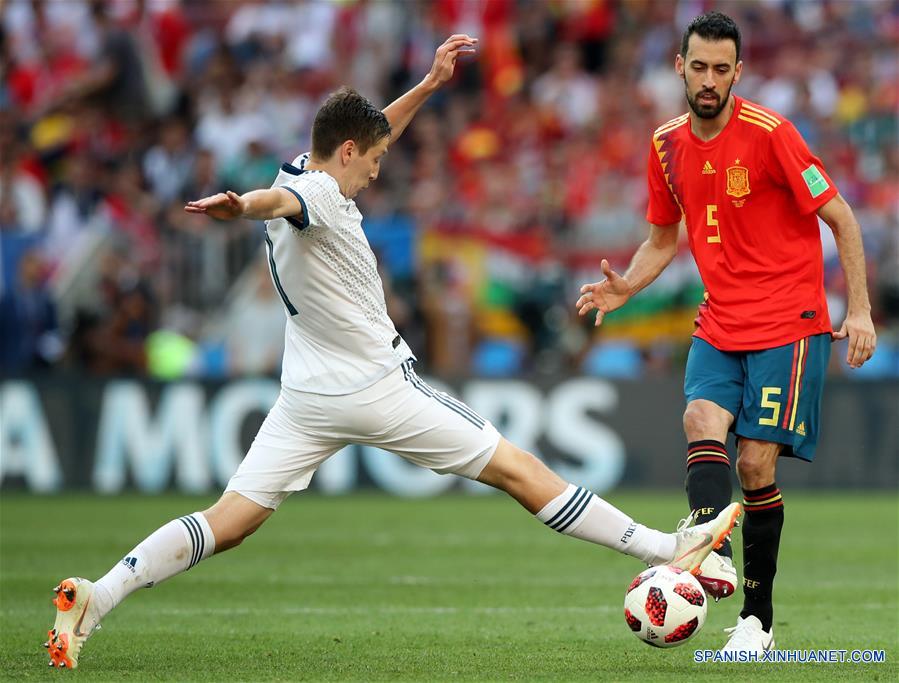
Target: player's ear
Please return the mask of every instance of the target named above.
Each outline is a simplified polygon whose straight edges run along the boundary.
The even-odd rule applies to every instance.
[[[684,66],[685,64],[683,56],[678,53],[675,58],[675,69],[677,74],[682,78],[684,77]]]
[[[346,140],[341,145],[339,149],[340,150],[341,160],[343,164],[348,164],[353,158],[354,154],[358,153],[358,149],[355,142],[352,140]]]
[[[742,71],[743,63],[742,61],[738,61],[735,66],[733,85],[735,85],[739,82],[741,75]]]

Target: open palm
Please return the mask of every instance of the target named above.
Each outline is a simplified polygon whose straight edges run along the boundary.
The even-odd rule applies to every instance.
[[[187,213],[205,214],[220,220],[231,220],[242,216],[245,208],[244,203],[239,195],[231,191],[224,192],[194,201],[188,202],[184,208]]]
[[[607,260],[603,259],[601,263],[601,268],[606,279],[600,282],[585,284],[580,289],[581,295],[576,304],[579,316],[583,316],[593,310],[597,311],[595,326],[600,325],[605,314],[623,306],[631,296],[631,290],[628,281],[612,269]]]

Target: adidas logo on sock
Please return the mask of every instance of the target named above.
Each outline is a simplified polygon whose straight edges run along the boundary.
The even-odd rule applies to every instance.
[[[130,569],[132,573],[136,573],[135,569],[137,562],[137,558],[135,557],[128,556],[122,560],[122,564]]]

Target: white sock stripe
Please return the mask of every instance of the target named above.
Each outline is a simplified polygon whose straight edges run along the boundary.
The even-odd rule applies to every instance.
[[[583,518],[589,509],[590,503],[594,500],[595,496],[590,491],[586,497],[567,522],[556,527],[555,530],[562,533],[573,524]]]
[[[188,569],[194,566],[198,560],[199,540],[202,536],[202,534],[195,520],[194,520],[189,516],[185,516],[178,519],[180,520],[188,530],[192,545],[192,552],[191,559],[187,568]]]

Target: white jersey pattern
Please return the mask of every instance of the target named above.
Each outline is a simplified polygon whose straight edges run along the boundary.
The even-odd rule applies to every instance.
[[[309,153],[297,157],[292,164],[284,164],[272,186],[285,188],[297,197],[303,208],[303,216],[274,219],[266,222],[266,247],[270,270],[275,287],[285,306],[287,319],[281,381],[284,386],[299,391],[330,395],[344,395],[364,389],[384,377],[406,360],[414,356],[388,316],[376,259],[362,229],[362,216],[355,203],[341,194],[337,181],[325,172],[305,169]]]

